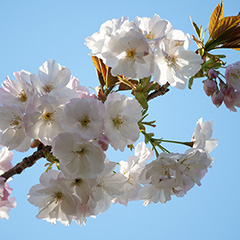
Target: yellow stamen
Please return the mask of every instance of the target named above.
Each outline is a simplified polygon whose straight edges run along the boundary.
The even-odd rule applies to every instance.
[[[89,122],[90,123],[91,122],[88,116],[83,116],[79,121],[81,124],[83,128],[87,128]]]

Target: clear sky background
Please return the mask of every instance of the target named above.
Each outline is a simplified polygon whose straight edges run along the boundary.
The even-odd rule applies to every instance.
[[[153,100],[150,104],[150,113],[149,120],[157,120],[158,127],[153,130],[157,137],[174,140],[190,141],[197,120],[201,117],[208,121],[213,120],[214,130],[213,137],[219,139],[219,145],[211,154],[215,161],[212,167],[202,181],[202,187],[195,186],[184,198],[173,197],[172,201],[165,204],[151,204],[144,208],[143,202],[130,202],[127,207],[118,204],[112,205],[109,210],[93,219],[89,218],[86,226],[78,226],[74,221],[68,228],[59,223],[55,226],[43,220],[36,219],[38,209],[27,201],[27,195],[30,187],[39,182],[39,177],[44,170],[45,160],[40,160],[30,169],[25,170],[20,176],[15,176],[9,185],[14,189],[11,195],[16,197],[17,207],[11,210],[9,220],[0,220],[0,239],[14,240],[71,239],[142,239],[185,240],[240,239],[240,195],[239,191],[240,147],[239,137],[240,133],[240,110],[236,113],[230,112],[224,105],[217,109],[211,102],[211,99],[204,94],[201,80],[195,80],[192,91],[188,89],[183,90],[173,89],[163,97]],[[101,24],[107,20],[126,16],[133,20],[136,16],[145,17],[151,17],[156,13],[171,22],[175,29],[180,29],[189,34],[194,34],[189,18],[190,14],[196,23],[201,24],[206,28],[212,11],[220,1],[214,0],[189,1],[185,0],[154,0],[140,1],[133,0],[109,1],[45,0],[37,1],[0,0],[0,81],[3,82],[7,74],[13,79],[12,72],[24,69],[33,73],[37,73],[38,67],[51,58],[70,69],[73,75],[80,79],[80,83],[88,87],[95,87],[98,83],[94,67],[88,54],[90,52],[84,44],[85,38],[98,31]],[[225,0],[225,16],[236,15],[240,9],[240,2],[235,0]],[[132,153],[108,151],[108,159],[115,161],[125,160]],[[229,57],[225,60],[230,64],[239,60],[239,52],[233,50],[224,52]],[[173,145],[164,145],[173,152],[184,152],[186,148]],[[27,154],[16,153],[13,161],[14,165]],[[195,50],[196,46],[193,42],[190,49]]]

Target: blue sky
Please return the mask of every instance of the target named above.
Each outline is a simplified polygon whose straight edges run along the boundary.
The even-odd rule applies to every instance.
[[[44,171],[44,159],[40,161],[30,169],[25,170],[20,176],[15,176],[9,185],[14,189],[12,195],[16,197],[17,207],[10,211],[10,220],[0,220],[0,233],[1,239],[15,240],[66,239],[96,239],[162,239],[166,240],[235,239],[240,239],[239,206],[240,199],[239,188],[239,175],[240,163],[239,150],[240,118],[239,111],[234,114],[223,106],[218,109],[212,104],[210,98],[205,95],[202,89],[202,80],[195,80],[192,90],[184,90],[172,89],[163,97],[150,101],[150,111],[149,120],[157,120],[158,126],[153,130],[156,136],[161,138],[184,141],[190,141],[196,122],[202,116],[206,121],[213,120],[214,130],[213,137],[219,139],[219,145],[211,154],[215,161],[212,167],[202,181],[202,187],[195,186],[184,198],[175,198],[166,204],[151,204],[144,208],[143,202],[131,202],[128,207],[115,204],[106,212],[100,215],[95,219],[88,219],[86,226],[79,226],[73,222],[68,228],[59,223],[55,226],[42,220],[35,219],[38,209],[27,202],[27,194],[31,186],[38,183],[40,174]],[[12,72],[24,69],[33,73],[37,73],[38,67],[49,58],[53,59],[70,69],[73,75],[80,79],[80,83],[88,87],[94,87],[98,84],[94,67],[89,56],[89,50],[84,44],[84,39],[99,30],[100,25],[107,20],[126,16],[133,20],[137,16],[151,17],[156,13],[171,22],[175,29],[180,29],[189,34],[194,34],[189,18],[190,14],[195,22],[207,27],[211,13],[219,1],[215,0],[190,1],[186,0],[158,1],[153,0],[143,1],[99,1],[49,0],[33,1],[1,0],[0,8],[0,81],[3,82],[7,74],[13,79]],[[240,2],[233,0],[225,0],[225,16],[236,15],[240,9]],[[125,153],[109,151],[108,158],[114,161],[125,160],[131,153]],[[239,60],[239,52],[231,50],[221,52],[227,55],[226,62],[231,63]],[[164,145],[173,152],[184,152],[186,148],[173,145]],[[16,153],[13,160],[14,165],[26,155]],[[192,42],[191,49],[195,51],[196,47]]]

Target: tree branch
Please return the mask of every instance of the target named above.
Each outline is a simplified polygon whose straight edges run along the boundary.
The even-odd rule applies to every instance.
[[[148,101],[159,96],[163,95],[169,91],[171,89],[168,89],[168,88],[170,84],[168,83],[167,83],[163,85],[156,90],[152,93],[147,96],[146,100]]]
[[[1,175],[0,177],[6,178],[5,179],[6,182],[8,178],[9,178],[16,174],[20,174],[23,170],[29,167],[30,167],[36,163],[36,161],[40,159],[45,157],[47,153],[50,153],[52,147],[50,146],[44,146],[40,149],[39,149],[32,154],[31,156],[27,157],[26,157],[20,162],[6,172]]]

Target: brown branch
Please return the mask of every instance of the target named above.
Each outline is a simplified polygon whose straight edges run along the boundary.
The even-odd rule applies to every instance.
[[[32,154],[31,156],[27,157],[26,157],[20,162],[6,172],[1,175],[0,177],[6,178],[5,179],[6,182],[8,178],[9,178],[16,174],[20,174],[23,170],[29,167],[30,167],[36,163],[36,161],[40,159],[40,158],[44,158],[46,155],[46,154],[50,152],[52,147],[50,146],[44,146],[40,149],[39,149]]]
[[[168,89],[168,88],[170,84],[168,83],[167,83],[163,85],[156,90],[152,93],[147,96],[146,100],[148,101],[159,96],[163,95],[169,91],[171,89]]]

